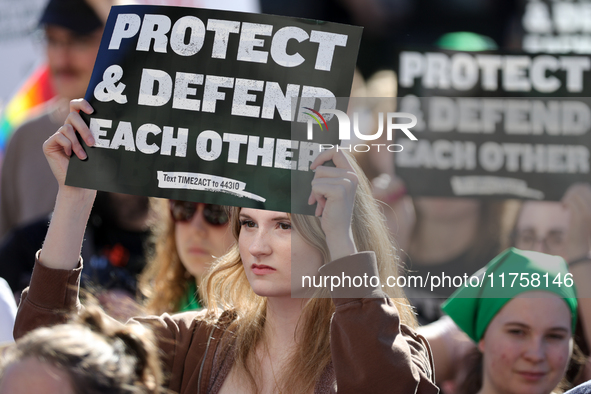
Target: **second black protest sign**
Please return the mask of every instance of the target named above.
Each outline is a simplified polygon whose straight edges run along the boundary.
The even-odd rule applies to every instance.
[[[396,142],[404,146],[403,151],[396,154],[396,171],[405,181],[410,194],[417,196],[444,196],[522,198],[559,200],[570,185],[576,182],[589,182],[591,170],[591,101],[588,97],[591,92],[591,60],[586,56],[552,55],[529,55],[521,53],[476,53],[432,50],[428,51],[408,50],[400,53],[397,70],[399,74],[399,111],[413,113],[419,121],[413,129],[418,141],[410,141],[398,132]]]

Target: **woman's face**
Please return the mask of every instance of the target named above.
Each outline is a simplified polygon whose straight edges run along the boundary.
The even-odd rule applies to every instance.
[[[306,243],[300,235],[294,230],[292,231],[291,221],[286,213],[243,208],[240,212],[239,218],[241,225],[239,240],[239,248],[240,254],[247,278],[254,292],[259,296],[274,297],[291,297],[292,261],[300,267],[305,267],[297,271],[314,276],[322,263],[322,257],[319,251]]]
[[[4,375],[0,383],[0,394],[27,394],[32,393],[57,394],[74,394],[68,374],[62,370],[47,363],[42,362],[34,358],[26,358],[10,366],[5,370]]]
[[[527,292],[509,301],[492,320],[478,346],[484,357],[483,392],[491,393],[538,394],[549,394],[558,384],[565,373],[572,350],[571,313],[564,300],[553,294],[545,292]]]
[[[208,222],[205,218],[203,212],[205,208],[205,204],[197,204],[197,209],[195,213],[189,220],[183,221],[176,221],[175,226],[175,241],[178,255],[186,270],[195,277],[199,277],[203,275],[214,260],[226,253],[230,246],[234,243],[234,239],[228,223],[221,225],[215,225]]]
[[[543,201],[528,201],[523,203],[516,225],[514,243],[517,248],[536,251],[559,256],[567,258],[566,238],[570,220],[570,215],[568,209],[559,202]]]

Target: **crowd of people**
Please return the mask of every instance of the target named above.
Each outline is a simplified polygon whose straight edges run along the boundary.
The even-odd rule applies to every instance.
[[[161,393],[374,393],[517,394],[590,393],[591,293],[587,278],[591,278],[591,183],[572,184],[559,202],[409,196],[389,154],[355,155],[335,150],[322,152],[309,167],[316,172],[308,202],[317,205],[315,216],[103,192],[65,185],[65,177],[71,156],[86,159],[81,140],[90,148],[95,139],[79,113],[91,114],[94,108],[84,99],[111,0],[50,0],[39,21],[45,34],[47,59],[57,97],[13,133],[4,158],[0,183],[0,393]],[[381,283],[357,288],[324,288],[311,295],[292,297],[294,275],[377,276]],[[390,70],[375,72],[366,55],[354,79],[353,96],[396,97],[396,75]],[[480,287],[441,287],[434,293],[411,288],[380,286],[390,277],[413,275],[423,277],[444,273],[450,276],[475,275],[481,282]],[[367,40],[384,49],[389,22],[396,20],[379,1],[363,12],[358,0],[340,4],[345,20],[378,20]],[[511,273],[534,278],[569,278],[575,286],[562,286],[550,281],[542,292],[535,284],[501,289],[492,282]],[[262,2],[262,10],[288,10],[287,4]],[[398,5],[410,15],[412,2],[402,1]],[[511,8],[500,1],[498,11]]]

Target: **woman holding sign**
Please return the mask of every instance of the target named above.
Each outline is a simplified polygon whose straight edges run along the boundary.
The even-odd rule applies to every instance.
[[[410,328],[414,323],[412,312],[400,289],[384,287],[388,275],[397,275],[396,258],[366,179],[353,166],[342,153],[329,151],[321,153],[311,166],[316,172],[309,203],[317,203],[316,217],[311,217],[251,209],[236,209],[232,217],[232,226],[238,243],[213,266],[203,283],[209,308],[203,311],[139,319],[135,321],[154,326],[158,335],[169,389],[183,393],[436,393],[429,345]],[[93,146],[92,134],[77,112],[92,113],[93,109],[85,100],[72,101],[70,114],[64,126],[44,144],[44,151],[60,186],[54,214],[43,248],[39,254],[29,290],[24,292],[15,328],[16,338],[37,326],[61,321],[60,311],[74,310],[78,305],[77,283],[81,264],[79,257],[82,235],[96,191],[66,186],[64,180],[71,152],[83,160],[86,155],[76,136],[77,131],[89,146]],[[329,278],[328,288],[335,277],[361,277],[380,278],[358,287],[333,287],[329,298],[292,298],[292,269],[306,276],[320,270],[321,278]],[[337,168],[320,165],[331,159]],[[395,299],[381,290],[395,291]]]

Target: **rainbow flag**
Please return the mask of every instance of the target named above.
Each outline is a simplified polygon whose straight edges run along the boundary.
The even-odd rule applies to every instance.
[[[55,95],[49,79],[49,70],[47,65],[43,65],[38,68],[35,71],[27,80],[12,99],[8,102],[0,118],[0,155],[3,155],[7,143],[11,135],[14,131],[27,117],[31,115],[34,108],[54,97]]]

